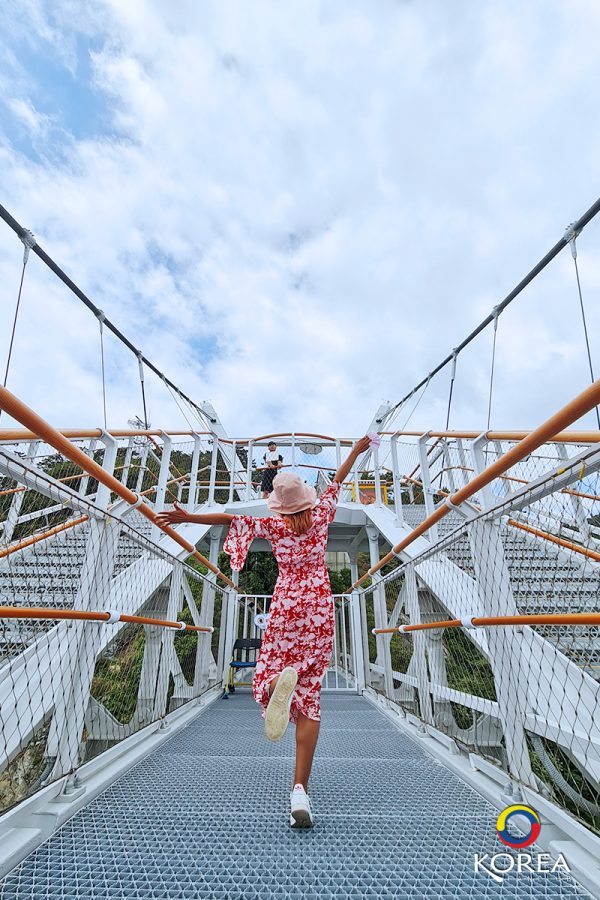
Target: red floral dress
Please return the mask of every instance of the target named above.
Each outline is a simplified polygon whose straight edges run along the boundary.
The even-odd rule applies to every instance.
[[[335,481],[323,493],[313,511],[313,525],[307,534],[296,536],[279,516],[260,518],[249,516],[234,516],[223,549],[230,555],[232,569],[238,571],[242,568],[253,538],[264,538],[271,542],[279,571],[269,612],[269,618],[258,659],[253,682],[254,697],[264,708],[268,704],[268,685],[286,666],[293,666],[298,671],[298,681],[290,712],[290,718],[295,723],[299,712],[314,720],[320,720],[320,694],[321,684],[329,665],[334,639],[334,613],[330,581],[324,558],[329,524],[333,521],[341,485]]]

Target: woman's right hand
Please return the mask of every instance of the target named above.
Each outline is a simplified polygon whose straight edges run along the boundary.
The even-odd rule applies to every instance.
[[[156,518],[157,524],[162,527],[180,524],[189,520],[189,516],[187,512],[180,507],[177,503],[174,503],[174,508],[171,510],[159,512]]]

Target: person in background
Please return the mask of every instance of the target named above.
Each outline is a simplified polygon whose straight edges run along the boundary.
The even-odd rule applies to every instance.
[[[267,451],[263,457],[265,466],[263,473],[261,485],[262,495],[262,499],[267,499],[273,490],[273,481],[279,470],[283,465],[283,458],[279,452],[275,441],[269,442]]]

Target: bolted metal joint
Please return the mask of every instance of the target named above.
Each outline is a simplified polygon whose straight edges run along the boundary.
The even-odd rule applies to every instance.
[[[22,233],[18,236],[24,245],[23,265],[26,265],[28,260],[30,250],[34,248],[37,244],[37,241],[33,233],[27,229],[23,229]]]

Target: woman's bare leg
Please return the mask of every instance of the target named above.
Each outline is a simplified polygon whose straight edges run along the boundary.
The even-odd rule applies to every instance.
[[[320,726],[320,721],[311,720],[299,712],[296,725],[296,761],[293,787],[296,784],[302,784],[307,792],[315,749],[318,741]],[[280,676],[275,676],[269,684],[269,696],[271,695]]]
[[[305,790],[308,791],[308,782],[312,767],[313,758],[319,735],[320,722],[310,719],[299,712],[296,725],[296,760],[294,780],[294,784],[302,784]]]

